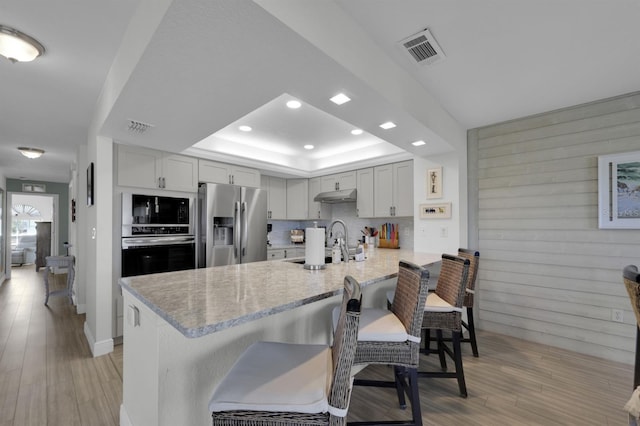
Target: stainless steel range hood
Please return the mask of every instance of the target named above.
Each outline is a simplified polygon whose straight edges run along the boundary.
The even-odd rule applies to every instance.
[[[332,204],[346,202],[357,202],[357,189],[351,189],[347,190],[332,191],[320,193],[314,198],[314,202],[320,202]]]

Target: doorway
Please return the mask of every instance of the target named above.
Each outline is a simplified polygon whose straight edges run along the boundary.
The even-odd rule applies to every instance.
[[[50,240],[44,244],[48,245],[46,252],[53,256],[58,255],[58,194],[13,193],[9,192],[7,196],[7,239],[9,243],[10,253],[7,253],[7,277],[10,278],[12,268],[36,263],[38,240],[37,231],[39,223],[41,230],[47,227],[49,222],[51,231],[46,233]],[[41,237],[39,245],[43,241]]]

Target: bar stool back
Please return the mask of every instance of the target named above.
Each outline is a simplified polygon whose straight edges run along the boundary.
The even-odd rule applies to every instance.
[[[334,333],[333,346],[268,342],[255,342],[242,354],[214,391],[209,404],[213,425],[241,425],[245,426],[266,425],[345,425],[351,392],[351,370],[355,353],[360,312],[361,299],[360,284],[348,275],[344,282],[344,290],[338,323]]]
[[[479,265],[479,252],[463,248],[458,248],[458,256],[469,260],[470,262],[465,297],[463,303],[467,313],[467,321],[461,320],[461,324],[469,332],[469,338],[461,338],[461,343],[470,343],[474,357],[478,357],[479,355],[475,330],[473,311],[475,292],[475,287]]]

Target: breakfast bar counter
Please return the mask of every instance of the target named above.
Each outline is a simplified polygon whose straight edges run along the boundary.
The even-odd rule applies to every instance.
[[[440,260],[440,255],[413,252],[409,250],[376,249],[368,251],[366,261],[325,265],[327,269],[310,271],[289,259],[281,261],[268,261],[122,278],[125,316],[124,334],[123,399],[120,416],[121,425],[173,424],[209,425],[208,400],[215,386],[243,350],[256,340],[265,340],[329,344],[331,336],[331,308],[339,303],[345,275],[352,275],[363,286],[363,306],[386,306],[386,290],[393,288],[400,259],[426,266]]]

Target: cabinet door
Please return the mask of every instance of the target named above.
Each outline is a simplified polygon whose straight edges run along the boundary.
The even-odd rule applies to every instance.
[[[285,250],[283,249],[268,249],[267,252],[267,260],[271,260],[284,259],[285,257]]]
[[[391,217],[391,209],[393,202],[393,166],[389,163],[388,165],[378,166],[374,168],[374,217]]]
[[[374,216],[374,172],[373,168],[369,168],[365,169],[357,170],[357,201],[356,206],[357,208],[356,213],[358,217],[366,218]]]
[[[199,174],[199,182],[215,183],[230,184],[230,168],[228,164],[221,163],[205,160],[199,160],[199,166],[198,164]]]
[[[321,192],[325,192],[334,191],[337,189],[337,175],[329,175],[325,176],[321,176]]]
[[[413,216],[414,212],[414,205],[413,201],[414,197],[413,190],[413,184],[414,180],[413,175],[413,161],[407,161],[405,162],[397,163],[393,164],[393,181],[394,187],[393,191],[394,197],[393,206],[395,207],[394,212],[394,216]]]
[[[249,168],[237,166],[232,166],[231,171],[232,180],[232,184],[241,186],[252,187],[256,188],[260,187],[260,172],[256,169]]]
[[[287,187],[287,192],[286,196],[287,204],[287,219],[293,219],[302,220],[307,219],[308,213],[308,179],[287,179],[286,183]]]
[[[158,178],[161,178],[161,166],[162,152],[144,148],[122,145],[117,145],[117,182],[119,186],[128,186],[144,188],[159,188]]]
[[[197,192],[198,188],[198,161],[196,158],[179,155],[164,154],[162,161],[162,168],[163,188],[169,190],[192,192]]]
[[[315,202],[314,198],[322,191],[321,184],[322,186],[321,177],[317,177],[309,179],[309,198],[308,215],[308,219],[329,219],[331,216],[331,209],[330,205],[325,203]]]
[[[355,189],[357,186],[357,175],[356,171],[347,172],[341,173],[336,176],[336,180],[338,184],[338,190],[344,190]]]
[[[273,177],[269,177],[269,183],[268,210],[271,212],[270,219],[286,219],[286,180],[283,178]]]

